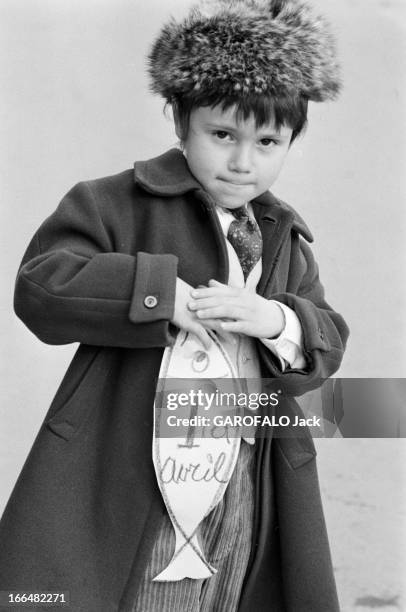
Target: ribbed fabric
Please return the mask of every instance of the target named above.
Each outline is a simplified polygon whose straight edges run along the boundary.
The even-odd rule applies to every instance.
[[[217,573],[207,580],[184,579],[176,582],[152,582],[152,578],[166,567],[173,555],[175,546],[174,532],[168,516],[164,515],[160,530],[152,550],[151,559],[147,566],[134,603],[133,612],[233,612],[237,610],[238,603],[251,549],[254,502],[254,484],[253,479],[255,447],[242,442],[235,469],[223,498],[202,523],[199,529],[203,549],[209,562],[217,569]]]

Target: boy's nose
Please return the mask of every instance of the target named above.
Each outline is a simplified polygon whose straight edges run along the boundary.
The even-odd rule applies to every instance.
[[[229,168],[231,171],[245,173],[251,172],[252,168],[252,162],[250,148],[247,146],[241,146],[235,148],[230,158],[229,163]]]

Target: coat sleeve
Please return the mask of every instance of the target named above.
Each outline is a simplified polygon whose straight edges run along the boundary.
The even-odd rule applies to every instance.
[[[295,311],[301,324],[303,332],[303,345],[304,353],[308,366],[303,370],[288,368],[282,372],[272,355],[259,342],[259,349],[263,365],[272,378],[276,378],[286,392],[293,395],[299,395],[318,387],[338,370],[342,359],[349,333],[348,328],[342,316],[333,310],[325,300],[323,287],[319,278],[318,268],[311,250],[307,243],[297,237],[293,239],[292,248],[292,256],[287,291],[272,295],[271,299],[284,303]]]
[[[111,230],[105,227],[90,183],[78,183],[64,198],[57,209],[42,225],[32,240],[25,254],[17,276],[14,305],[16,313],[29,328],[43,341],[50,344],[63,344],[77,342],[94,345],[137,348],[166,346],[173,341],[170,320],[173,316],[177,270],[177,258],[170,254],[152,254],[139,252],[134,255],[116,252],[113,246],[114,240]]]

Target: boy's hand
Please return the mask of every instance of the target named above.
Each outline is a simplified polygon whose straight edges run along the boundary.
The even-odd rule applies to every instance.
[[[194,300],[188,300],[188,307],[202,323],[209,320],[213,322],[217,321],[224,331],[240,333],[253,337],[266,338],[278,337],[283,330],[285,322],[282,309],[276,304],[262,297],[243,288],[234,288],[210,279],[208,288],[200,288],[192,290],[191,295]]]
[[[218,330],[221,333],[220,321],[216,320],[215,321],[208,319],[200,321],[194,312],[188,308],[188,304],[191,300],[191,294],[193,287],[189,285],[181,279],[177,277],[176,285],[175,302],[174,315],[171,322],[179,328],[192,333],[196,335],[207,351],[211,347],[212,341],[206,329]]]

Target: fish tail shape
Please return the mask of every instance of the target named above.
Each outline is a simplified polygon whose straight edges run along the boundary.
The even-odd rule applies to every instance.
[[[202,579],[209,578],[218,571],[207,562],[199,544],[196,535],[191,538],[190,542],[186,543],[184,537],[176,530],[176,547],[175,552],[168,566],[159,574],[152,581],[178,581],[185,578]]]

